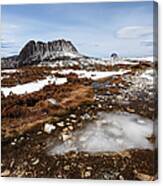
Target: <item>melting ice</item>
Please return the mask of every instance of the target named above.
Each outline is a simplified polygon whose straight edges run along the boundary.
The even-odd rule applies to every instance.
[[[153,145],[146,139],[153,134],[153,121],[142,117],[138,115],[134,114],[117,112],[115,113],[99,113],[99,119],[95,121],[88,123],[86,128],[85,128],[80,131],[72,133],[72,138],[67,140],[61,144],[56,146],[53,146],[48,153],[52,155],[59,154],[63,154],[70,151],[74,151],[95,152],[99,152],[110,151],[115,152],[133,148],[146,149],[152,149]]]

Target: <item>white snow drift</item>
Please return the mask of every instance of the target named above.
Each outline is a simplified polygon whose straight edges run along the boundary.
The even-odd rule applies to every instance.
[[[91,71],[81,70],[65,69],[67,70],[57,71],[53,71],[53,73],[59,72],[58,73],[60,74],[67,75],[71,73],[77,74],[79,78],[89,78],[93,80],[98,80],[96,79],[104,78],[116,75],[122,75],[126,73],[130,72],[130,70],[126,70],[112,71]]]
[[[17,85],[13,87],[1,87],[1,90],[5,96],[8,96],[10,93],[11,92],[18,95],[22,94],[29,93],[40,90],[41,89],[45,86],[49,84],[55,83],[57,85],[63,84],[67,82],[67,78],[60,78],[49,76],[48,75],[46,79],[45,79],[32,82],[20,85]]]

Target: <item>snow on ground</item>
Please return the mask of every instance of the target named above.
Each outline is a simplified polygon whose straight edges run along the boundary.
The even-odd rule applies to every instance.
[[[127,61],[127,59],[120,58],[120,59],[113,61],[115,60],[109,59],[99,59],[101,58],[97,59],[92,58],[86,59],[78,58],[78,60],[71,58],[73,59],[65,60],[58,60],[54,62],[50,62],[46,61],[40,63],[38,66],[42,66],[59,67],[69,67],[76,66],[80,65],[79,66],[84,68],[87,67],[87,68],[95,65],[101,65],[105,66],[110,65],[115,65],[119,64],[128,65],[135,65],[140,63],[129,61]]]
[[[153,121],[142,117],[138,115],[134,114],[118,112],[112,113],[103,113],[98,113],[98,120],[94,121],[88,123],[86,128],[72,134],[72,138],[67,140],[61,144],[57,146],[52,147],[47,153],[51,155],[59,154],[63,154],[70,151],[74,151],[97,152],[101,152],[108,151],[115,152],[122,151],[128,149],[138,148],[143,149],[154,149],[153,145],[146,139],[153,134]]]
[[[116,66],[117,64],[128,65],[136,65],[140,63],[138,62],[133,62],[125,60],[119,60],[115,62]],[[113,62],[113,64],[114,64],[114,63]]]
[[[67,78],[60,78],[49,76],[48,75],[46,79],[45,79],[32,82],[20,85],[17,85],[13,87],[1,87],[1,91],[3,92],[5,96],[8,96],[9,95],[11,91],[15,94],[20,95],[20,94],[29,93],[40,90],[41,89],[45,86],[49,84],[55,83],[57,85],[63,84],[67,82]]]
[[[66,69],[68,70],[56,71],[52,71],[52,73],[54,73],[58,72],[60,74],[67,75],[71,73],[73,73],[77,74],[79,78],[92,78],[90,79],[95,80],[108,77],[116,75],[122,75],[126,73],[130,72],[130,70],[126,70],[114,71],[92,71],[80,70]]]
[[[127,58],[127,59],[135,61],[148,61],[153,62],[157,60],[157,58],[153,56],[148,56],[150,57],[139,57],[135,58],[137,57],[133,58]]]
[[[5,78],[9,78],[11,76],[7,75],[4,75],[6,76],[1,76],[1,80]]]
[[[16,69],[4,69],[6,70],[2,70],[1,73],[14,73],[19,71]]]
[[[150,69],[146,70],[142,73],[140,77],[148,80],[152,82],[151,83],[153,82],[155,77],[158,77],[155,75],[157,75],[155,70],[153,69]]]
[[[6,96],[7,96],[12,92],[15,94],[20,94],[29,93],[40,90],[41,89],[45,86],[49,84],[50,83],[54,83],[57,85],[63,84],[67,82],[67,78],[58,78],[50,76],[49,76],[45,79],[36,81],[20,85],[17,85],[13,87],[2,87],[1,90],[4,94]],[[94,79],[92,80],[96,80],[98,79],[107,77],[115,75],[121,75],[125,73],[129,72],[129,70],[123,71],[93,71],[79,70],[67,69],[69,70],[56,71],[52,71],[52,73],[54,73],[59,72],[57,73],[68,75],[66,74],[74,73],[78,75],[80,79],[81,78],[85,78],[83,77]]]

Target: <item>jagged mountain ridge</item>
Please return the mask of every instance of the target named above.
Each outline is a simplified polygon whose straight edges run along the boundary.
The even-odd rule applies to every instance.
[[[67,41],[63,39],[59,39],[61,40],[56,40],[54,41],[45,43],[40,41],[36,42],[33,40],[30,41],[25,45],[17,56],[13,56],[5,58],[2,58],[1,63],[2,68],[14,68],[22,66],[29,65],[37,64],[44,61],[50,61],[55,60],[60,58],[63,59],[64,57],[68,57],[69,58],[81,56],[76,48],[71,42],[72,41]]]

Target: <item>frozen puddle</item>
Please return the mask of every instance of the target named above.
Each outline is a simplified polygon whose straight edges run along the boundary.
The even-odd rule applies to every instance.
[[[78,151],[91,152],[104,152],[108,151],[115,152],[133,148],[146,149],[153,149],[153,145],[146,139],[153,134],[153,121],[139,116],[139,115],[134,114],[115,112],[117,113],[99,113],[99,120],[88,123],[87,127],[79,131],[72,134],[71,138],[67,140],[61,144],[53,147],[47,153],[51,155],[59,154],[63,154],[70,151],[75,151],[80,152]]]
[[[51,84],[55,83],[55,85],[59,85],[63,84],[67,82],[67,78],[60,78],[49,76],[48,75],[46,79],[45,79],[32,82],[23,84],[21,85],[17,85],[13,87],[1,87],[1,90],[5,96],[8,96],[10,93],[11,92],[18,95],[27,93],[31,93],[35,91],[39,91],[41,89],[45,86],[49,84]]]

